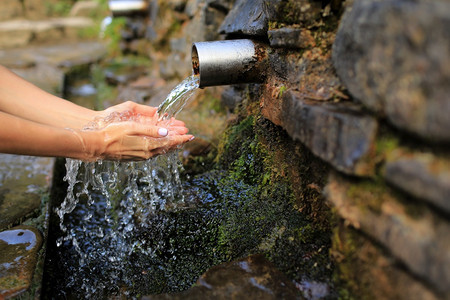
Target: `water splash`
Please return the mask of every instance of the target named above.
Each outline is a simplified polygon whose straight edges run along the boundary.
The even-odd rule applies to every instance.
[[[160,117],[160,120],[165,119],[169,119],[174,116],[182,110],[199,86],[199,75],[191,75],[185,79],[172,90],[167,97],[164,102],[160,105],[158,109],[158,113]]]
[[[147,240],[137,238],[134,232],[143,230],[148,227],[155,212],[170,209],[175,209],[185,206],[180,174],[182,167],[177,150],[145,161],[124,163],[105,161],[87,162],[71,159],[66,159],[66,175],[64,179],[68,184],[67,194],[60,207],[55,210],[60,219],[60,228],[63,234],[57,241],[58,247],[63,245],[75,252],[79,258],[77,267],[70,276],[67,282],[67,286],[76,290],[87,298],[103,298],[113,291],[118,294],[119,287],[124,287],[123,295],[130,296],[125,287],[133,285],[134,271],[140,266],[130,266],[128,256],[138,252],[150,256],[154,250],[145,246]],[[169,119],[181,111],[198,87],[198,77],[190,76],[172,90],[158,110],[161,120]],[[102,128],[113,122],[138,120],[139,116],[134,115],[130,112],[115,113],[103,118],[98,118],[84,127],[85,130],[94,130]]]

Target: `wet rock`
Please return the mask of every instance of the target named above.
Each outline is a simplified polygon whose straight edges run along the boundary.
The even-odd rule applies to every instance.
[[[387,181],[400,188],[409,194],[429,202],[450,214],[450,161],[435,156],[430,153],[409,153],[396,155],[396,157],[387,162],[384,175]]]
[[[50,158],[31,157],[2,154],[0,156],[0,230],[17,223],[22,219],[31,214],[41,206],[41,192],[45,190],[49,187],[54,159]]]
[[[376,120],[370,116],[363,114],[358,107],[347,102],[339,103],[331,103],[302,99],[298,93],[293,91],[289,91],[283,94],[282,125],[293,139],[301,142],[307,146],[313,153],[332,165],[337,169],[348,174],[363,175],[371,175],[374,171],[374,163],[372,157],[373,147],[378,125]]]
[[[428,140],[450,142],[450,136],[450,87],[448,83],[450,79],[450,37],[450,4],[446,1],[414,1],[400,0],[378,1],[367,0],[365,1],[354,1],[353,7],[346,12],[340,25],[333,48],[333,61],[338,74],[352,95],[359,101],[371,109],[387,116],[390,122],[399,128],[406,130]]]
[[[2,299],[17,296],[26,291],[30,286],[33,276],[38,256],[38,252],[42,243],[42,237],[38,230],[32,227],[26,226],[19,226],[0,232],[0,253],[2,253],[0,260],[0,296]]]
[[[305,48],[315,44],[314,38],[312,36],[310,31],[300,28],[279,28],[281,29],[269,30],[268,35],[271,47],[294,48]]]
[[[200,277],[194,287],[184,292],[175,294],[167,294],[151,296],[144,296],[142,300],[173,299],[257,299],[303,299],[300,292],[290,280],[289,280],[268,261],[261,255],[253,255],[248,257],[234,262],[226,263],[213,267]]]
[[[340,215],[344,218],[346,223],[363,232],[387,248],[392,255],[404,264],[414,274],[443,294],[450,295],[450,271],[448,267],[450,263],[450,242],[448,234],[450,227],[450,223],[434,214],[428,209],[424,207],[414,207],[413,204],[402,205],[399,200],[384,184],[366,181],[357,181],[334,174],[332,174],[326,187],[326,197],[335,207]],[[407,199],[403,199],[402,203],[408,203]]]
[[[264,1],[260,0],[253,0],[249,1],[241,0],[237,0],[232,9],[227,15],[219,30],[220,33],[225,34],[242,34],[254,36],[266,36],[268,27],[268,21],[269,19],[266,13]]]

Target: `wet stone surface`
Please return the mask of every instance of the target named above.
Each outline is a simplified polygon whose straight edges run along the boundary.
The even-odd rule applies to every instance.
[[[268,24],[268,16],[265,10],[263,1],[257,0],[250,1],[237,1],[232,10],[228,14],[220,28],[220,33],[231,34],[245,34],[255,36],[262,36],[267,34]]]
[[[49,181],[51,176],[53,164],[53,158],[32,157],[1,154],[0,157],[0,230],[12,225],[19,223],[21,219],[31,214],[41,206],[41,195],[49,185]]]
[[[349,174],[365,175],[369,175],[373,174],[373,162],[370,157],[378,126],[375,119],[367,115],[362,114],[357,107],[349,103],[341,103],[333,104],[319,101],[307,100],[302,99],[299,93],[289,91],[285,93],[283,104],[283,126],[294,140],[298,140],[305,144],[312,152],[335,167],[339,170]]]
[[[276,299],[304,299],[299,291],[293,283],[289,280],[267,260],[261,255],[254,255],[235,261],[226,263],[213,267],[201,276],[194,287],[184,292],[173,294],[166,294],[151,296],[144,296],[142,300],[177,299]]]
[[[281,29],[269,30],[268,35],[271,47],[294,48],[305,48],[309,46],[314,43],[314,39],[310,32],[310,31],[304,29],[298,28],[279,28]]]
[[[20,294],[30,286],[34,272],[39,250],[42,243],[42,237],[38,230],[32,227],[26,226],[19,226],[0,232],[0,261],[0,299],[7,298]]]

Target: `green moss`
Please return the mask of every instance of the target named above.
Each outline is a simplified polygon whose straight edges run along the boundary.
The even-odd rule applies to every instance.
[[[347,191],[347,197],[348,197],[363,210],[368,209],[376,213],[380,213],[382,204],[384,199],[387,192],[387,187],[382,179],[379,178],[375,180],[365,180],[359,181],[351,185]]]
[[[399,148],[399,140],[394,136],[390,134],[382,134],[376,141],[375,147],[376,153],[376,155],[380,160],[388,158],[390,154],[394,151]]]
[[[286,136],[280,132],[278,128],[263,118],[250,114],[228,128],[224,134],[219,149],[218,165],[224,169],[220,178],[214,181],[216,191],[213,196],[224,205],[224,218],[219,227],[219,249],[228,259],[233,259],[254,253],[262,252],[284,272],[294,280],[301,280],[304,276],[321,280],[327,280],[331,273],[331,265],[328,259],[327,250],[329,246],[329,224],[311,222],[309,215],[299,212],[296,205],[296,187],[292,186],[294,172],[288,171],[295,167],[295,158],[285,151]]]
[[[373,280],[372,268],[376,263],[376,255],[370,243],[356,231],[341,224],[341,226],[336,227],[334,231],[331,253],[338,262],[333,276],[336,283],[339,299],[374,299]]]

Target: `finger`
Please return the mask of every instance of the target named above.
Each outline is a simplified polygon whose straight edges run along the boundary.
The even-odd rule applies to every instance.
[[[176,147],[193,140],[195,136],[191,135],[173,135],[175,136],[170,136],[168,137],[170,141],[169,146],[170,148]]]
[[[158,125],[165,126],[185,126],[185,123],[183,121],[177,120],[173,118],[169,120],[160,121]]]
[[[169,129],[169,135],[182,135],[186,134],[189,131],[188,128],[184,127],[171,127],[167,128]]]
[[[156,113],[158,108],[145,105],[138,104],[133,102],[134,104],[134,106],[133,111],[138,114],[145,116],[153,117]]]
[[[140,123],[136,122],[122,122],[121,125],[126,128],[126,134],[130,135],[143,136],[147,136],[151,137],[156,138],[166,137],[168,135],[169,131],[168,129],[163,127],[145,124]]]

